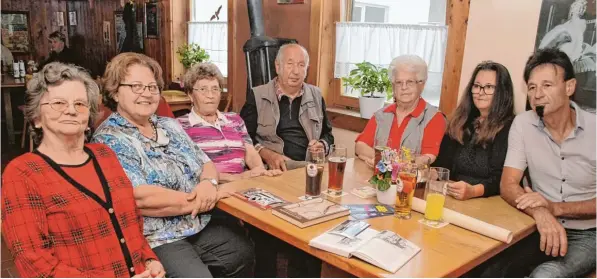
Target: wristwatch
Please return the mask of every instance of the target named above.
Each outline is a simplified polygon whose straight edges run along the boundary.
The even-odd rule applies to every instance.
[[[216,189],[219,189],[219,183],[217,179],[213,178],[203,178],[205,179],[201,179],[201,182],[206,180],[212,184]]]

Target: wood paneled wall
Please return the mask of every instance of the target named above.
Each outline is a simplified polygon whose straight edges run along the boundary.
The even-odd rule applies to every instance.
[[[120,0],[82,1],[48,0],[2,0],[0,9],[10,11],[24,11],[29,12],[30,28],[32,51],[30,55],[25,57],[18,57],[18,59],[34,59],[38,61],[48,57],[50,47],[48,41],[48,35],[55,31],[61,31],[71,39],[76,36],[82,39],[77,43],[82,45],[75,50],[83,56],[82,64],[94,74],[102,74],[107,62],[118,53],[116,45],[114,18],[114,12],[124,10]],[[170,47],[171,29],[167,28],[170,17],[170,0],[160,0],[160,38],[144,38],[144,53],[157,60],[163,68],[165,81],[170,83],[171,62]],[[103,38],[103,21],[110,21],[110,44],[105,44]],[[68,27],[68,11],[75,11],[77,15],[77,26]],[[64,20],[65,26],[60,27],[56,25],[54,17],[56,16],[55,12],[64,12]],[[143,3],[148,0],[135,0],[137,6],[138,22],[143,18]]]
[[[250,37],[250,30],[249,26],[247,5],[246,1],[234,0],[228,0],[229,10],[229,61],[228,80],[229,92],[233,92],[233,105],[232,110],[239,112],[246,99],[247,76],[246,67],[245,56],[242,50],[243,45]],[[311,56],[316,55],[309,49],[310,43],[311,3],[314,0],[305,0],[305,4],[297,4],[283,5],[279,4],[274,0],[263,0],[263,11],[265,30],[267,36],[278,38],[287,38],[296,39],[302,45],[307,48]]]

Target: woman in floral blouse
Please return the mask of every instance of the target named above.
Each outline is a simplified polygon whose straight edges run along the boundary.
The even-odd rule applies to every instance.
[[[33,139],[38,148],[13,160],[7,167],[2,177],[2,233],[9,249],[13,254],[16,267],[22,277],[164,277],[165,273],[163,267],[143,236],[143,220],[135,203],[132,186],[113,151],[101,144],[86,144],[92,124],[98,114],[99,88],[84,69],[55,62],[47,65],[28,82],[28,98],[25,110],[26,121],[31,122]]]
[[[134,187],[136,202],[145,218],[144,233],[154,251],[162,262],[170,277],[247,277],[254,261],[252,245],[238,226],[212,219],[210,212],[220,198],[226,197],[230,194],[218,190],[218,174],[214,165],[200,148],[196,146],[174,119],[155,116],[163,86],[162,69],[156,61],[142,54],[124,53],[117,56],[108,64],[102,80],[104,105],[114,111],[98,128],[93,138],[95,142],[105,143],[115,151]]]

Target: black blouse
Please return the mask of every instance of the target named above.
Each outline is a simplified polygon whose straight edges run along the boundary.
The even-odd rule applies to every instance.
[[[446,168],[450,170],[450,180],[455,181],[464,181],[472,185],[480,184],[484,185],[484,197],[494,196],[500,194],[500,182],[503,168],[508,146],[508,136],[512,121],[508,121],[500,131],[496,135],[493,141],[484,148],[480,145],[474,143],[475,135],[463,137],[464,145],[453,139],[446,133],[442,140],[438,156],[432,166]],[[473,130],[472,125],[468,128]]]

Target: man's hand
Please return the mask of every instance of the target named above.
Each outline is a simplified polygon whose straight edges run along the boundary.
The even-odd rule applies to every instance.
[[[554,214],[553,209],[552,203],[543,197],[540,193],[534,192],[528,187],[524,187],[525,193],[516,199],[515,201],[517,205],[515,206],[520,210],[524,210],[527,208],[546,207],[552,215]]]
[[[308,150],[311,151],[324,150],[324,145],[321,141],[315,140],[311,140],[308,145]]]
[[[260,151],[260,155],[263,159],[270,169],[275,169],[283,171],[287,171],[286,162],[287,157],[281,154],[279,154],[271,150],[264,148]]]
[[[150,271],[150,274],[151,278],[164,278],[165,276],[165,271],[163,266],[160,262],[156,260],[153,260],[146,265],[146,271]]]
[[[199,213],[208,211],[212,209],[217,201],[217,190],[209,181],[205,180],[200,182],[187,197],[187,201],[194,202],[194,208],[191,214],[193,218]]]
[[[469,199],[473,197],[473,189],[471,185],[463,181],[460,181],[452,183],[448,183],[448,194],[450,195],[456,199],[461,200],[465,200]]]
[[[537,208],[533,214],[538,230],[541,236],[540,241],[540,250],[545,252],[546,255],[550,255],[554,257],[566,255],[568,246],[566,232],[564,228],[548,210],[544,208]]]

